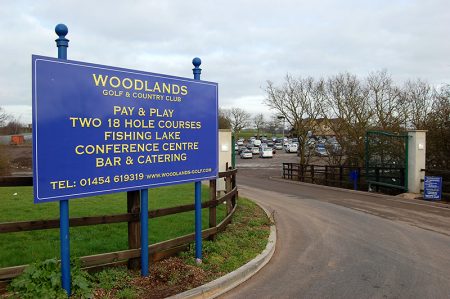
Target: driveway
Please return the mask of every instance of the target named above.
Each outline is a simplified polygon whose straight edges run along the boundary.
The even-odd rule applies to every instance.
[[[238,177],[239,191],[241,196],[251,198],[275,213],[278,235],[277,247],[273,258],[262,270],[245,283],[220,298],[450,298],[450,209],[445,205],[436,205],[415,201],[409,201],[392,197],[374,197],[358,193],[328,189],[306,184],[295,184],[267,179],[271,175],[279,175],[280,170],[269,163],[266,169],[261,165],[262,161],[254,160],[255,166],[240,167]]]

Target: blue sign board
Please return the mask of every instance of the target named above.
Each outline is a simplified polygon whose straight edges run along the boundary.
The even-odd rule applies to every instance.
[[[440,200],[442,195],[442,177],[426,176],[425,175],[424,182],[424,199],[431,200]]]
[[[218,171],[218,83],[208,82],[107,66],[38,56],[32,56],[33,105],[33,150],[34,196],[36,203],[83,197],[106,193],[139,189],[216,178]]]

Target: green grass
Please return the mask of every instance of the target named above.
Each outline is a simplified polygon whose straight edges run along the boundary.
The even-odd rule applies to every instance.
[[[55,257],[59,258],[59,230],[54,228],[46,230],[0,234],[0,267],[5,267],[26,264]],[[112,224],[70,228],[71,256],[82,256],[109,252],[128,249],[127,223]],[[58,202],[38,204],[33,204],[32,187],[1,187],[0,192],[0,222],[9,222],[51,219],[59,218],[59,206]],[[111,194],[71,200],[69,205],[70,217],[108,215],[126,213],[126,193]],[[187,212],[179,214],[149,219],[149,240],[151,244],[194,232],[194,212]],[[149,190],[149,210],[194,203],[194,183],[164,187]],[[203,228],[208,227],[208,209],[202,209]],[[218,222],[225,217],[225,210],[223,206],[219,206],[217,212]],[[203,202],[208,200],[209,190],[205,185],[202,191]]]
[[[198,266],[219,276],[232,271],[238,268],[248,262],[264,250],[267,244],[267,240],[270,232],[269,228],[271,224],[264,211],[253,202],[243,198],[239,198],[238,205],[232,223],[229,224],[224,232],[219,234],[215,241],[207,241],[203,242],[203,263]],[[182,254],[187,263],[194,263],[192,258],[193,252]]]
[[[218,234],[215,241],[203,241],[203,256],[202,263],[198,265],[193,257],[195,246],[191,246],[190,251],[183,252],[177,257],[173,257],[150,265],[149,278],[141,279],[139,272],[128,270],[124,267],[106,269],[96,274],[94,279],[96,292],[95,298],[160,298],[173,295],[213,280],[242,266],[254,258],[266,248],[271,223],[263,210],[254,203],[243,198],[239,198],[236,212],[233,217],[233,221],[227,226],[226,230]]]
[[[127,270],[124,266],[108,268],[91,275],[84,273],[77,267],[73,267],[73,280],[79,282],[71,289],[81,294],[91,294],[93,298],[161,298],[176,294],[208,282],[235,270],[248,262],[263,251],[266,246],[271,223],[262,209],[252,202],[239,197],[237,209],[232,221],[225,230],[217,235],[215,241],[203,241],[203,264],[197,265],[194,258],[194,246],[190,246],[190,251],[180,253],[178,257],[174,257],[150,264],[149,276],[144,278],[140,276],[140,271]],[[22,298],[33,298],[44,297],[40,294],[63,292],[59,283],[60,270],[46,267],[45,265],[57,265],[57,260],[48,260],[37,265],[32,265],[27,272],[14,280],[11,285],[10,292],[0,297],[1,298],[15,298],[14,295]],[[80,298],[76,294],[74,298]],[[53,280],[48,278],[53,276]]]

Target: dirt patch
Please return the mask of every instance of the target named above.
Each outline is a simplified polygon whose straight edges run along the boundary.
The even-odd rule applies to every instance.
[[[185,264],[180,258],[169,258],[158,263],[152,268],[149,277],[140,277],[133,280],[132,283],[139,289],[143,291],[140,294],[139,298],[163,298],[180,293],[187,290],[201,285],[206,282],[209,275],[206,271],[200,268]]]
[[[19,172],[32,172],[32,147],[31,143],[26,143],[22,145],[0,145],[0,158],[3,162],[4,171],[4,175],[10,174],[14,175],[14,173]]]
[[[211,280],[213,274],[208,272],[201,268],[186,264],[182,259],[176,257],[172,257],[153,264],[147,277],[141,277],[138,273],[134,273],[134,277],[128,282],[127,287],[134,289],[137,293],[130,297],[142,299],[146,299],[165,298],[199,286]],[[114,288],[110,290],[98,289],[94,291],[94,298],[119,298],[124,297],[119,293],[123,292],[123,289]]]

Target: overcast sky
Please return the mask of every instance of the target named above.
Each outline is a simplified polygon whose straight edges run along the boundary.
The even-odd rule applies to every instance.
[[[362,77],[373,71],[387,69],[395,81],[400,84],[408,79],[421,78],[434,85],[450,83],[450,0],[445,0],[325,1],[321,0],[295,1],[229,1],[168,1],[122,1],[16,1],[0,0],[0,105],[24,123],[31,123],[31,54],[57,57],[54,28],[57,23],[65,23],[69,29],[68,59],[192,78],[192,58],[199,56],[202,60],[202,79],[219,83],[219,105],[223,108],[240,107],[252,113],[264,112],[268,116],[272,113],[262,102],[265,97],[263,89],[268,79],[280,83],[286,75],[324,77],[347,71]]]

